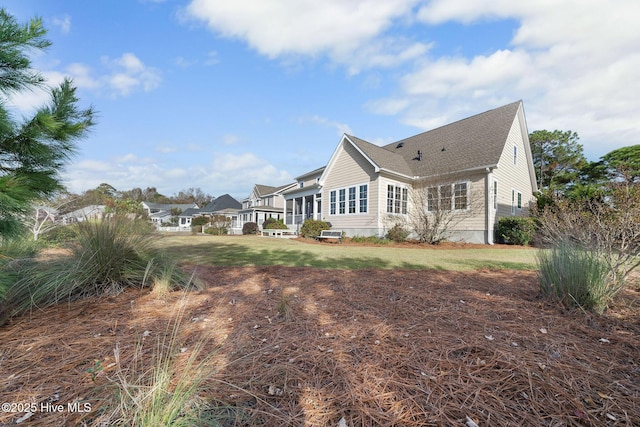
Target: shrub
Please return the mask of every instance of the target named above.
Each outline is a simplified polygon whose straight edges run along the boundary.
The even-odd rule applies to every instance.
[[[288,229],[288,227],[284,224],[284,220],[282,219],[268,218],[263,222],[262,228],[265,229]]]
[[[224,227],[209,227],[204,230],[205,234],[216,235],[227,235],[228,233],[228,228]]]
[[[258,230],[258,228],[257,223],[253,222],[248,222],[243,225],[242,232],[242,234],[245,235],[257,234]]]
[[[304,221],[304,222],[300,230],[300,235],[303,237],[309,237],[314,238],[320,235],[322,230],[328,230],[331,228],[328,222],[312,219],[308,219]]]
[[[194,218],[193,218],[191,222],[191,226],[193,227],[206,225],[209,224],[210,221],[208,217],[202,216],[198,216]]]
[[[395,224],[387,233],[386,238],[393,241],[398,243],[406,241],[406,240],[410,233],[403,227],[399,224]]]
[[[609,281],[609,270],[607,264],[596,251],[583,248],[574,243],[566,241],[561,241],[550,249],[540,251],[538,255],[540,268],[538,275],[541,291],[544,295],[556,297],[566,306],[578,306],[586,310],[602,313],[616,294],[622,289],[624,283]]]
[[[117,293],[126,287],[137,286],[151,286],[157,278],[169,280],[173,288],[190,286],[192,280],[179,269],[170,266],[176,263],[153,249],[154,234],[150,233],[140,220],[133,220],[119,216],[96,221],[86,221],[78,224],[78,233],[77,238],[70,247],[71,255],[53,260],[32,263],[19,270],[20,276],[7,292],[7,302],[10,307],[10,315],[16,315],[29,310],[32,306],[42,307],[52,305],[62,301],[82,298],[86,296],[98,296]]]
[[[355,243],[362,243],[383,244],[388,244],[389,240],[388,239],[384,239],[377,236],[355,236],[351,238],[351,241]]]
[[[497,236],[499,241],[503,243],[515,245],[529,245],[532,241],[536,231],[534,219],[530,217],[505,217],[499,219],[496,231]]]
[[[61,225],[55,227],[41,235],[38,240],[42,242],[43,244],[51,246],[58,246],[66,244],[72,241],[76,238],[77,234],[77,228],[73,225]]]

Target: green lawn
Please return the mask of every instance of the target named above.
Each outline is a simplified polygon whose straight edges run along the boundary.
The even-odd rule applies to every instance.
[[[326,243],[322,244],[311,244],[303,241],[255,236],[229,236],[187,235],[175,236],[169,235],[163,237],[158,244],[171,254],[191,263],[203,265],[228,266],[263,266],[274,265],[347,269],[381,268],[386,269],[396,268],[449,270],[502,269],[535,269],[537,265],[536,256],[537,249],[508,248],[510,249],[489,247],[477,249],[434,249],[427,246],[407,248],[389,247],[384,245],[376,246],[355,246]]]

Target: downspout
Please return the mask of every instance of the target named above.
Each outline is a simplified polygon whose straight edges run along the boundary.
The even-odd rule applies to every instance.
[[[494,223],[492,215],[493,214],[492,197],[492,190],[491,186],[492,180],[492,168],[486,168],[487,174],[485,180],[485,240],[487,244],[492,245],[494,244]]]

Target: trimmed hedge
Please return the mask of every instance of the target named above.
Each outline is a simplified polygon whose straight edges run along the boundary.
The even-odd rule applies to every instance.
[[[508,244],[525,246],[530,244],[533,240],[536,230],[534,219],[530,217],[505,217],[499,219],[496,230],[497,238],[499,242]]]
[[[322,230],[327,230],[331,229],[330,224],[324,221],[311,219],[304,220],[304,222],[300,230],[300,235],[303,237],[308,237],[315,238],[320,235]]]
[[[258,230],[258,226],[257,223],[253,222],[248,222],[243,225],[242,232],[243,235],[257,234]]]
[[[282,219],[268,218],[263,222],[262,228],[265,229],[288,229],[288,227],[284,224],[284,220]]]

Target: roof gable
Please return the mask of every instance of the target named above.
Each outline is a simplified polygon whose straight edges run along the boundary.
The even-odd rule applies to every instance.
[[[240,209],[243,205],[234,198],[228,194],[223,195],[218,197],[208,204],[205,208],[201,209],[201,213],[211,213],[221,211],[227,209]]]
[[[522,102],[519,101],[469,117],[433,130],[422,133],[381,147],[386,151],[401,156],[412,171],[413,175],[422,177],[431,176],[497,165],[505,145],[506,140],[514,121],[520,117],[518,113],[521,108]]]

